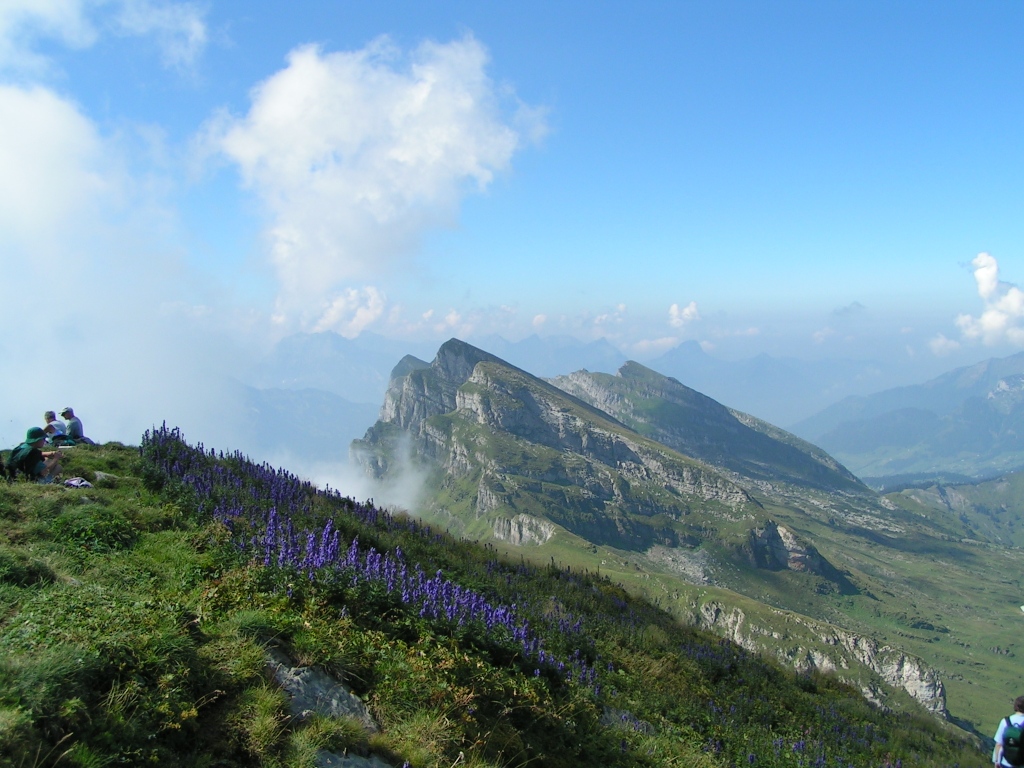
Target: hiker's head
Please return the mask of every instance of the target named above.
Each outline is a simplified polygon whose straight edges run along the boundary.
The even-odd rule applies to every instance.
[[[61,412],[61,417],[74,417],[74,413],[72,407],[65,407]]]
[[[1015,699],[1014,704],[1014,712],[1024,713],[1024,696],[1020,696]]]
[[[54,421],[56,418],[55,412],[51,410],[44,412],[44,420],[48,423]]]
[[[39,427],[31,427],[26,434],[26,443],[34,443],[45,440],[46,435],[43,429]]]

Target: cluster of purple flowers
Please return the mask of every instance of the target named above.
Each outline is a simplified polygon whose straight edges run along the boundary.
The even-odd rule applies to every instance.
[[[365,525],[390,529],[404,527],[431,538],[431,529],[406,520],[401,522],[370,504],[358,504],[329,489],[323,491],[285,471],[252,462],[238,452],[229,455],[187,446],[179,430],[164,427],[144,434],[141,451],[160,469],[194,494],[198,510],[209,514],[232,530],[239,546],[252,552],[264,566],[296,570],[311,581],[343,578],[353,587],[362,584],[379,585],[425,619],[443,622],[456,629],[476,624],[490,636],[514,642],[537,676],[546,668],[564,679],[600,691],[597,670],[578,649],[564,659],[546,649],[544,640],[521,615],[517,605],[494,604],[482,594],[446,578],[440,569],[429,577],[420,565],[409,566],[401,549],[382,553],[372,546],[364,549],[356,535],[346,547],[332,517],[315,527],[297,529],[293,521],[307,517],[316,499],[344,500],[347,511]],[[567,614],[551,617],[552,627],[562,634],[582,634],[582,620]]]
[[[200,513],[227,526],[235,542],[255,563],[289,572],[282,582],[304,580],[385,594],[410,615],[454,631],[473,629],[516,655],[525,671],[571,682],[600,695],[599,679],[616,676],[615,665],[600,660],[579,616],[552,594],[531,604],[528,597],[535,575],[533,568],[490,561],[480,565],[495,593],[515,597],[511,605],[456,582],[436,568],[425,569],[393,542],[400,541],[412,552],[426,552],[421,543],[442,541],[444,537],[407,516],[396,517],[370,503],[358,503],[329,488],[322,490],[286,471],[252,461],[238,452],[227,455],[188,445],[178,430],[164,427],[146,433],[140,448],[149,465],[185,494]],[[776,762],[824,768],[853,768],[849,757],[878,749],[886,738],[869,725],[851,721],[833,706],[814,711],[815,732],[774,740],[768,731],[757,753],[719,737],[753,722],[765,723],[761,713],[772,711],[771,680],[753,669],[762,662],[726,640],[702,640],[695,636],[676,648],[700,668],[713,689],[699,720],[707,724],[705,750],[714,753],[728,753],[736,763]],[[637,636],[655,619],[648,608],[618,596],[613,587],[552,566],[549,576],[560,581],[567,604],[602,606],[588,617],[590,632],[600,625]],[[545,637],[562,651],[553,653],[546,645]]]

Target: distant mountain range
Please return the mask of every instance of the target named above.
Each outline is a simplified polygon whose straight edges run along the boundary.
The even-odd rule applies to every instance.
[[[826,449],[859,476],[880,485],[939,479],[950,481],[989,477],[1024,465],[1024,352],[953,370],[923,384],[885,390],[869,396],[846,398],[792,427],[796,433]]]
[[[739,361],[722,360],[706,353],[697,341],[687,341],[646,364],[650,367],[676,379],[688,386],[732,407],[779,425],[790,425],[815,413],[845,397],[878,389],[893,381],[894,374],[878,361],[845,359],[807,360],[773,357],[765,354]]]
[[[264,460],[287,458],[298,466],[310,462],[347,463],[350,441],[364,432],[377,416],[378,407],[370,404],[350,402],[331,392],[309,388],[304,389],[256,388],[236,383],[233,388],[236,394],[235,409],[237,425],[233,432],[235,440],[246,447],[246,453]]]
[[[885,390],[872,395],[850,395],[891,379],[891,374],[869,361],[809,361],[761,356],[741,361],[724,361],[707,354],[696,342],[686,342],[648,364],[648,368],[675,379],[686,390],[728,405],[744,428],[765,431],[758,424],[787,424],[802,418],[790,431],[834,455],[846,468],[875,486],[932,479],[968,480],[1024,466],[1024,412],[1019,404],[1022,382],[1013,378],[1024,372],[1024,354],[958,369],[924,384]],[[304,460],[312,450],[303,428],[328,429],[331,450],[361,436],[374,421],[396,361],[408,353],[424,356],[433,350],[366,333],[352,339],[326,332],[287,336],[251,371],[239,373],[243,385],[240,439],[261,455],[289,455]],[[562,380],[571,370],[609,376],[627,363],[624,355],[604,339],[586,344],[570,337],[534,336],[515,342],[488,336],[485,345],[496,357],[539,376]],[[676,443],[667,435],[649,435],[646,425],[625,420],[628,425],[675,448],[695,450],[695,446]],[[675,440],[683,439],[688,431],[684,418]],[[755,476],[753,456],[743,470]],[[334,459],[343,460],[345,452],[340,447]],[[739,471],[723,464],[721,470]]]
[[[350,339],[333,332],[293,334],[280,340],[265,359],[261,360],[245,378],[247,384],[259,389],[314,390],[332,393],[350,402],[379,404],[388,384],[389,374],[396,361],[409,352],[418,352],[407,342],[400,342],[368,332]]]
[[[1024,567],[1024,557],[995,535],[948,509],[907,494],[880,495],[864,485],[826,452],[777,427],[725,405],[635,361],[624,363],[615,375],[582,371],[545,380],[486,351],[454,339],[442,345],[431,362],[406,355],[394,369],[378,420],[353,447],[367,471],[385,483],[420,482],[420,495],[410,509],[430,522],[534,562],[557,562],[598,571],[659,602],[682,619],[716,630],[749,648],[776,656],[799,668],[834,670],[882,701],[893,695],[909,696],[936,714],[946,713],[948,685],[951,719],[985,728],[998,717],[997,701],[1011,663],[1002,651],[1015,646],[1018,626],[1001,618],[1006,605],[1019,605],[1017,586],[1004,579],[1005,569]],[[980,654],[980,647],[1001,649],[998,654]],[[1015,509],[1006,518],[1021,522]]]
[[[722,360],[706,353],[696,341],[687,341],[645,364],[710,397],[775,424],[786,425],[804,419],[847,396],[876,390],[893,381],[894,374],[879,362],[847,359],[803,360],[762,355],[741,361]],[[351,340],[329,331],[315,334],[299,333],[284,338],[250,371],[239,377],[255,388],[312,389],[331,392],[351,402],[380,402],[386,390],[391,369],[405,353],[428,358],[434,351],[433,345],[395,341],[367,331]],[[531,336],[515,342],[493,335],[473,340],[474,344],[537,376],[552,377],[578,370],[614,373],[628,358],[604,338],[587,343],[570,336]]]

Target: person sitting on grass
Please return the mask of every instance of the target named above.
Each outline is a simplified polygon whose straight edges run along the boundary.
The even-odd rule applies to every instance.
[[[44,414],[45,425],[43,429],[47,436],[47,441],[55,446],[70,441],[65,432],[65,426],[63,422],[57,419],[54,411],[48,410]]]
[[[72,407],[67,407],[61,411],[61,416],[66,419],[66,435],[77,444],[81,443],[83,444],[94,445],[93,441],[84,435],[82,423],[80,419],[74,413]]]
[[[27,432],[25,441],[14,449],[8,458],[7,467],[7,472],[10,478],[14,479],[20,474],[32,481],[45,484],[52,483],[61,472],[60,460],[63,455],[58,451],[43,451],[42,448],[45,443],[46,433],[41,427],[32,427]]]

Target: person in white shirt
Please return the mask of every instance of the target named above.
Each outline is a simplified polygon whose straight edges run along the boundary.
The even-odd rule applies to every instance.
[[[46,426],[43,427],[43,431],[46,432],[46,437],[52,442],[54,437],[65,434],[65,428],[63,428],[63,422],[58,420],[56,414],[51,411],[47,411],[43,416],[46,421]]]
[[[994,737],[995,745],[993,752],[992,759],[993,765],[999,768],[1013,768],[1013,764],[1006,760],[1004,754],[1004,734],[1008,724],[1019,726],[1024,726],[1024,696],[1018,696],[1014,702],[1014,713],[1008,717],[1002,719]]]

